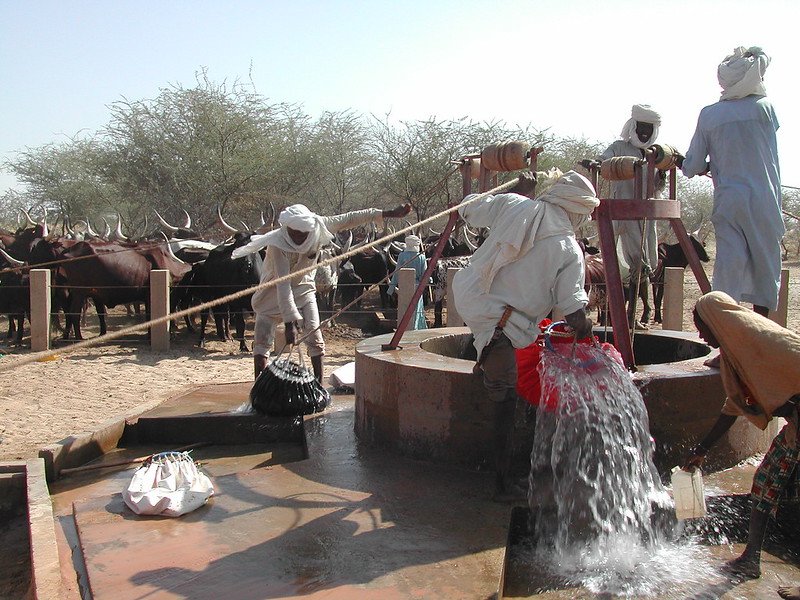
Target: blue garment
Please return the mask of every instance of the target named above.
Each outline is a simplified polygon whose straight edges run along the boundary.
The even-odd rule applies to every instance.
[[[427,266],[424,255],[414,251],[403,251],[398,255],[397,262],[397,268],[393,273],[388,291],[390,295],[394,293],[397,287],[398,273],[400,268],[411,268],[415,269],[415,286],[418,286]],[[425,317],[422,295],[418,300],[415,312],[410,321],[408,327],[411,330],[418,330],[427,328]]]
[[[738,302],[744,301],[772,309],[777,308],[781,263],[780,243],[785,231],[781,211],[782,203],[776,133],[779,125],[773,106],[766,97],[752,95],[744,98],[720,101],[702,109],[694,135],[682,167],[683,172],[688,178],[704,172],[708,156],[714,185],[714,202],[712,216],[716,239],[716,256],[712,285],[713,290],[726,292]]]

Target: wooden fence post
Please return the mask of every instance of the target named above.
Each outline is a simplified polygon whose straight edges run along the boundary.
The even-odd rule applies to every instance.
[[[31,334],[31,351],[45,351],[51,348],[50,332],[51,306],[51,271],[47,269],[30,269],[30,312]]]
[[[414,268],[400,268],[397,280],[397,294],[398,298],[397,315],[398,319],[402,318],[406,311],[416,288],[415,282],[416,272]],[[413,317],[407,329],[413,329],[413,325],[414,320]]]
[[[150,318],[154,320],[169,314],[170,302],[170,274],[168,270],[152,270],[150,273]],[[170,350],[170,321],[167,321],[150,327],[151,349],[156,352],[165,352]]]
[[[786,328],[788,321],[788,303],[789,281],[790,272],[788,268],[782,268],[781,273],[780,284],[777,309],[769,312],[769,318],[780,325]]]
[[[454,276],[461,270],[458,268],[447,268],[447,282],[446,295],[445,299],[447,303],[447,308],[446,327],[459,327],[464,326],[464,322],[457,310],[453,298],[452,284]]]
[[[664,277],[664,292],[662,302],[662,329],[668,330],[681,331],[683,327],[684,305],[684,279],[685,269],[677,267],[666,267]]]

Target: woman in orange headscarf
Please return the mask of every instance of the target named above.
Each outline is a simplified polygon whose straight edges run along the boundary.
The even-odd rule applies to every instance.
[[[694,314],[695,323],[701,336],[709,345],[720,348],[721,377],[727,398],[717,421],[707,436],[695,448],[684,469],[693,470],[702,465],[705,455],[718,439],[729,429],[739,416],[744,416],[763,431],[773,417],[783,417],[789,421],[776,437],[755,474],[751,493],[752,505],[747,545],[742,555],[726,564],[723,570],[738,577],[755,578],[760,576],[760,555],[769,517],[775,517],[780,502],[798,502],[800,498],[800,481],[798,477],[798,403],[800,399],[800,335],[782,327],[770,320],[740,305],[724,292],[711,292],[698,299]],[[785,598],[800,600],[800,586],[780,588],[778,593]]]

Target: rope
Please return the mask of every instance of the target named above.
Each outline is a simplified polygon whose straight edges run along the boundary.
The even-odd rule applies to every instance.
[[[371,284],[365,288],[364,292],[349,303],[341,308],[319,324],[318,326],[306,333],[296,341],[296,345],[300,345],[304,340],[310,336],[316,331],[342,314],[348,309],[356,304],[371,291],[385,282],[393,276],[394,271],[385,276],[377,282]],[[399,270],[412,262],[414,259],[413,257],[401,265],[400,266],[399,262],[395,270]]]
[[[225,296],[142,323],[124,328],[115,332],[109,333],[75,343],[69,348],[70,352],[93,346],[173,320],[178,320],[186,316],[247,296],[261,289],[266,289],[316,270],[319,266],[323,266],[352,257],[367,248],[371,248],[390,241],[397,236],[410,232],[439,218],[454,212],[465,206],[489,196],[509,189],[517,183],[517,178],[477,195],[469,200],[456,204],[417,223],[405,227],[396,232],[386,235],[358,248],[350,250],[337,257],[332,257],[319,263],[275,279],[270,280]],[[8,371],[14,368],[49,358],[62,353],[63,350],[52,349],[31,354],[17,361],[0,365],[0,372]]]

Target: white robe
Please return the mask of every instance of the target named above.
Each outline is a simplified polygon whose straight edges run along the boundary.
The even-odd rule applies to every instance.
[[[253,294],[252,307],[257,314],[276,318],[280,317],[284,323],[297,321],[302,317],[298,308],[315,300],[316,287],[314,281],[315,271],[310,271],[304,275],[287,280],[275,286],[260,289]],[[316,264],[319,247],[312,248],[302,254],[285,250],[275,245],[268,245],[259,280],[263,283],[304,269]],[[351,229],[374,221],[379,227],[382,223],[382,211],[378,209],[366,209],[333,216],[320,216],[326,228],[332,233],[342,230]]]
[[[614,221],[614,229],[619,238],[620,258],[630,270],[631,273],[637,273],[635,266],[641,264],[646,273],[654,272],[658,262],[658,256],[657,221],[653,219],[648,220]],[[601,156],[600,161],[613,157],[630,156],[643,159],[643,151],[628,141],[618,140],[611,144]],[[634,199],[635,181],[631,180],[611,181],[612,199]],[[644,245],[644,253],[641,252]]]
[[[765,96],[750,96],[744,98],[721,101],[703,108],[682,169],[687,178],[704,172],[709,157],[714,185],[714,203],[712,215],[716,239],[716,254],[712,285],[714,291],[724,291],[738,302],[747,302],[773,309],[777,308],[781,264],[780,243],[785,231],[781,210],[782,204],[776,134],[779,125],[773,106]]]
[[[473,333],[475,346],[479,354],[488,342],[506,307],[511,305],[515,309],[503,331],[516,349],[531,345],[539,333],[538,323],[556,306],[565,314],[573,313],[587,304],[588,298],[584,289],[584,266],[582,252],[575,239],[572,224],[565,210],[560,206],[514,194],[501,194],[496,196],[489,196],[460,208],[458,213],[473,227],[491,227],[491,233],[485,242],[475,251],[469,266],[459,271],[453,282],[454,298],[457,310]],[[490,266],[498,263],[498,254],[503,252],[503,235],[510,229],[508,225],[526,218],[537,227],[535,238],[526,253],[493,272]],[[484,275],[489,272],[494,273],[491,281],[486,281]]]

